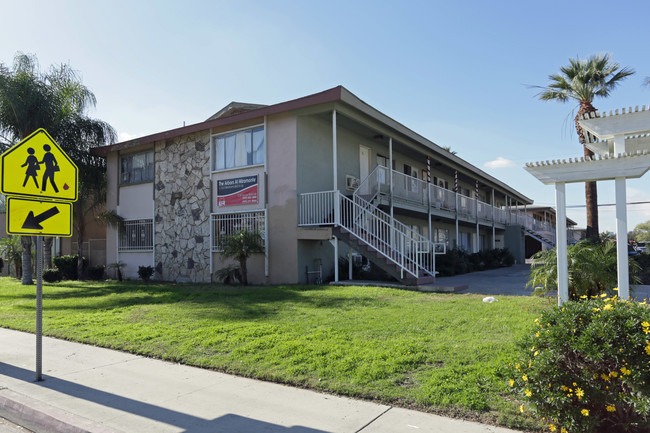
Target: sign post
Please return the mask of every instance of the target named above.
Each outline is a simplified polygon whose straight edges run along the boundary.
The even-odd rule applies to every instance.
[[[8,234],[36,236],[36,381],[42,381],[42,314],[43,236],[72,237],[72,202],[77,201],[78,170],[77,166],[44,129],[39,129],[0,156],[0,192],[8,196],[7,202],[6,225]]]

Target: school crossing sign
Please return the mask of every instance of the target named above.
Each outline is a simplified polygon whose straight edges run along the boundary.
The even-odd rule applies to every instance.
[[[33,198],[73,201],[77,201],[77,190],[78,168],[44,129],[39,129],[1,155],[1,192],[6,195],[27,196]]]
[[[72,206],[70,202],[76,201],[78,192],[78,168],[68,156],[44,129],[39,129],[19,143],[0,155],[0,192],[9,197],[7,211],[7,233],[12,234],[58,236],[71,237]]]

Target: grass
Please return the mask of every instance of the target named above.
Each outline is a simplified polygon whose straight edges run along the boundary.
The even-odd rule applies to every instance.
[[[66,282],[44,285],[44,335],[82,342],[230,373],[475,420],[526,429],[539,429],[538,421],[519,414],[518,405],[509,395],[506,369],[516,341],[532,328],[534,319],[550,305],[544,299],[528,297],[499,297],[499,303],[484,304],[480,295],[429,294],[374,287],[286,286],[242,288],[231,288],[212,285],[122,282]],[[34,333],[35,289],[10,278],[0,278],[0,326]]]

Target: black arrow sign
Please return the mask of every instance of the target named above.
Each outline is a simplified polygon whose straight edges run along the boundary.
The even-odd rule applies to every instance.
[[[34,215],[33,211],[30,211],[22,227],[24,229],[41,230],[44,228],[39,224],[44,221],[59,213],[59,209],[55,206],[37,216]]]

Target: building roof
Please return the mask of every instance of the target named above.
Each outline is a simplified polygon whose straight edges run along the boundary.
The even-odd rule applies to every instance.
[[[234,101],[229,104],[207,119],[206,121],[228,117],[265,107],[268,105],[234,102]]]
[[[431,141],[420,135],[371,106],[343,87],[339,86],[317,93],[292,100],[271,105],[252,104],[232,102],[205,121],[105,146],[94,148],[93,153],[99,156],[105,156],[111,152],[127,149],[209,129],[280,113],[307,108],[322,104],[346,104],[372,119],[383,124],[385,128],[422,145],[426,147],[441,160],[447,161],[451,165],[473,173],[485,183],[489,183],[507,192],[521,203],[532,204],[532,200],[514,189]]]

